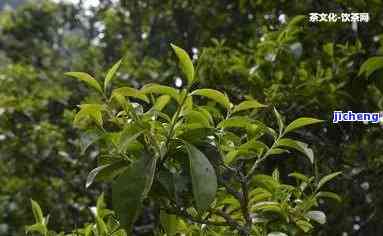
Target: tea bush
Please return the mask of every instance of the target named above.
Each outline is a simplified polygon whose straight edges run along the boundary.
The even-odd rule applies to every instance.
[[[199,232],[205,235],[308,235],[313,232],[316,224],[326,224],[326,214],[319,208],[318,199],[327,198],[340,201],[340,197],[335,193],[326,191],[324,185],[342,172],[335,172],[327,175],[305,174],[295,170],[284,177],[275,165],[271,174],[260,167],[270,159],[301,158],[300,162],[308,162],[314,167],[314,151],[305,143],[295,137],[293,132],[303,127],[322,122],[316,118],[301,117],[287,124],[277,109],[261,103],[249,96],[245,100],[234,104],[224,92],[208,88],[197,88],[199,63],[195,68],[186,51],[172,44],[173,49],[179,61],[180,69],[184,76],[184,85],[179,89],[159,84],[148,84],[139,89],[128,87],[113,88],[112,83],[116,73],[125,58],[121,59],[109,69],[102,85],[89,74],[81,72],[69,72],[65,74],[80,80],[99,93],[99,103],[82,103],[74,117],[74,126],[82,130],[82,146],[84,151],[92,144],[97,143],[103,148],[98,158],[98,167],[90,171],[85,185],[90,188],[94,181],[105,181],[112,185],[112,203],[113,211],[106,209],[103,194],[99,197],[94,215],[95,222],[87,225],[68,234],[62,233],[58,235],[131,235],[134,230],[134,223],[140,215],[144,206],[152,208],[156,216],[154,231],[159,235],[194,235]],[[48,230],[48,217],[44,217],[37,203],[31,200],[36,223],[27,227],[27,233],[36,231],[44,235],[56,235],[54,231]],[[272,128],[259,119],[260,110],[268,110],[273,112],[277,129]]]

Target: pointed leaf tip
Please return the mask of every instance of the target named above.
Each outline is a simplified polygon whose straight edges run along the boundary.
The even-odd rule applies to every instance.
[[[179,64],[181,68],[181,69],[185,75],[190,86],[192,85],[195,79],[194,74],[194,67],[192,61],[189,56],[187,52],[183,49],[171,43],[172,44],[170,44],[172,48],[179,60]]]
[[[116,73],[120,67],[122,62],[122,59],[121,59],[118,61],[109,69],[105,78],[104,85],[104,90],[106,91],[108,87],[109,87],[111,82],[114,78]]]

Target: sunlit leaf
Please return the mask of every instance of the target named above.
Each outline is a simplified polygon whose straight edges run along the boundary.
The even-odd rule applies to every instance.
[[[119,142],[118,149],[119,152],[123,152],[127,149],[128,145],[138,138],[140,135],[144,133],[144,130],[139,130],[138,126],[130,125],[129,126],[124,128],[124,129],[121,133]]]
[[[296,179],[300,180],[304,182],[309,182],[309,177],[306,176],[300,173],[294,172],[295,173],[291,173],[287,176],[292,177]]]
[[[270,232],[272,233],[268,233],[267,236],[288,236],[288,235],[282,232]]]
[[[211,125],[208,118],[201,112],[194,110],[188,110],[190,111],[186,111],[183,115],[182,113],[182,117],[185,117],[187,122],[190,123],[200,123],[203,127],[207,127],[207,128],[211,126]]]
[[[286,127],[285,132],[286,133],[290,132],[301,127],[313,124],[323,122],[323,120],[316,119],[314,118],[302,117],[297,119],[292,122]]]
[[[250,198],[249,204],[252,205],[259,202],[264,201],[268,201],[272,196],[272,194],[270,192],[263,188],[258,188],[260,187],[256,188],[249,193],[249,200]]]
[[[317,189],[319,189],[325,184],[337,176],[343,173],[341,172],[335,172],[333,173],[332,173],[321,178],[317,186]]]
[[[44,223],[44,219],[42,211],[38,203],[31,199],[30,198],[32,209],[32,210],[35,220],[36,223],[40,223],[42,224]]]
[[[256,139],[252,139],[248,141],[240,146],[239,149],[243,149],[254,150],[258,152],[260,154],[264,152],[264,151],[268,149],[268,146],[262,142]]]
[[[326,222],[326,215],[321,211],[310,211],[306,213],[305,216],[319,223],[320,224],[325,224]]]
[[[83,121],[85,119],[91,119],[100,127],[101,127],[103,123],[102,114],[103,106],[99,104],[83,104],[80,106],[80,110],[76,115],[73,122],[74,126],[75,126],[79,127],[82,120]]]
[[[95,79],[90,75],[86,73],[82,72],[68,72],[64,74],[78,79],[84,82],[89,86],[92,87],[101,93],[103,92],[101,87],[99,83],[98,83],[96,79]]]
[[[383,68],[383,57],[381,56],[375,56],[377,57],[372,57],[367,60],[361,65],[358,75],[359,76],[364,73],[365,73],[366,77],[368,77],[373,73],[378,70]]]
[[[284,124],[282,116],[280,114],[274,106],[274,113],[277,120],[278,125],[279,129],[279,133],[282,134],[284,128]]]
[[[41,223],[37,223],[32,225],[26,226],[26,232],[27,234],[33,232],[38,232],[42,235],[46,235],[47,233],[47,229],[45,225]]]
[[[157,110],[158,111],[162,111],[164,108],[169,102],[171,98],[169,95],[163,95],[159,97],[156,100],[154,106],[153,104],[153,109]]]
[[[121,95],[125,97],[131,97],[139,99],[148,103],[150,102],[147,96],[141,91],[134,88],[128,87],[122,87],[113,90],[111,98],[115,98],[117,94]]]
[[[304,154],[310,161],[312,164],[314,161],[314,157],[313,152],[311,148],[309,148],[307,144],[299,141],[287,138],[283,138],[279,140],[277,144],[279,146],[283,146],[292,148]]]
[[[255,100],[247,100],[242,102],[238,105],[234,107],[233,113],[242,111],[250,109],[255,109],[260,108],[267,107],[266,105],[262,104]]]
[[[299,24],[304,21],[307,17],[306,15],[298,15],[294,16],[289,22],[288,24],[291,28],[291,26],[295,26]]]
[[[308,222],[304,220],[298,220],[296,223],[299,227],[301,229],[306,233],[313,229],[313,226]]]
[[[140,90],[143,94],[149,94],[151,93],[164,95],[168,95],[173,98],[173,99],[179,103],[181,102],[180,99],[180,95],[176,89],[168,86],[156,84],[149,84],[145,86]]]
[[[224,94],[221,92],[217,90],[211,89],[197,89],[192,92],[191,95],[197,95],[201,96],[206,97],[222,105],[224,108],[229,109],[230,109],[231,105],[229,98]]]
[[[92,130],[88,130],[80,134],[80,139],[79,137],[81,152],[82,156],[83,155],[89,147],[90,145],[94,144],[97,140],[101,139],[103,134],[100,130],[96,129],[90,129]]]
[[[111,82],[115,76],[115,74],[119,68],[122,62],[122,58],[121,60],[117,61],[108,71],[104,81],[104,90],[106,91],[108,87],[109,87]]]
[[[262,174],[257,174],[253,179],[255,185],[265,189],[271,192],[275,191],[280,185],[272,176],[270,176]]]
[[[279,214],[283,216],[284,216],[280,203],[272,201],[262,201],[264,202],[259,202],[251,206],[251,211],[254,212],[271,212]]]
[[[342,201],[340,196],[338,194],[331,192],[321,191],[317,193],[316,196],[316,197],[323,198],[328,198],[333,199],[339,202],[341,202]]]
[[[171,46],[178,58],[180,67],[185,75],[190,87],[193,83],[195,78],[194,77],[194,67],[192,62],[187,52],[183,49],[173,44],[171,44]]]
[[[279,155],[285,153],[289,153],[289,151],[285,149],[277,148],[273,148],[269,151],[269,155]]]
[[[280,178],[280,173],[277,167],[272,173],[272,175],[273,179],[277,181],[278,183]]]
[[[177,234],[178,219],[177,219],[176,215],[167,214],[166,212],[162,211],[160,213],[160,221],[163,228],[166,233],[167,236],[173,236]]]
[[[100,235],[107,235],[108,233],[108,229],[106,224],[103,219],[99,216],[96,216],[96,222],[97,230]]]
[[[85,186],[86,186],[87,189],[92,183],[93,183],[95,178],[100,171],[105,168],[109,166],[111,164],[106,164],[108,165],[103,165],[98,167],[94,169],[88,174]]]
[[[123,160],[119,160],[121,161],[116,161],[113,163],[102,165],[94,169],[88,174],[85,187],[87,188],[96,180],[111,180],[127,168],[127,162]]]

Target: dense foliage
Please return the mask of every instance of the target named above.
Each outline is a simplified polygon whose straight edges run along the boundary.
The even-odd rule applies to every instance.
[[[327,122],[294,133],[295,137],[310,144],[315,151],[314,175],[318,176],[340,170],[344,172],[330,187],[342,195],[342,204],[329,202],[319,207],[327,213],[328,227],[318,227],[317,235],[382,235],[382,181],[381,126],[376,124],[346,123],[331,124],[331,115],[334,110],[370,112],[382,110],[381,58],[382,54],[382,2],[374,0],[356,1],[255,1],[251,0],[229,1],[201,1],[197,4],[193,1],[183,0],[154,2],[145,0],[119,1],[102,0],[98,6],[88,7],[85,3],[73,5],[40,0],[22,4],[16,10],[3,10],[0,14],[0,181],[0,235],[23,235],[25,224],[31,224],[33,216],[28,207],[30,198],[36,200],[52,216],[48,226],[56,231],[69,231],[93,219],[88,208],[96,203],[96,196],[104,190],[107,205],[111,207],[109,185],[96,183],[87,190],[84,185],[88,172],[97,165],[95,159],[102,151],[102,146],[92,146],[85,152],[81,153],[80,132],[72,128],[73,111],[80,102],[100,103],[97,92],[88,92],[85,87],[63,77],[65,71],[86,71],[101,78],[105,75],[103,68],[107,68],[126,52],[125,59],[114,81],[116,87],[129,86],[137,89],[150,82],[168,85],[179,84],[179,75],[170,56],[169,41],[185,48],[200,65],[197,72],[200,87],[225,91],[235,105],[251,97],[278,110],[286,117],[285,123],[299,117],[315,117]],[[308,12],[369,12],[371,22],[358,24],[340,23],[308,23]],[[261,167],[263,173],[272,173],[277,165],[283,183],[289,182],[287,175],[295,170],[311,174],[311,165],[298,158],[287,158],[282,165],[273,159],[266,160]],[[136,225],[138,235],[149,231],[155,217],[149,207]],[[263,112],[257,112],[257,120],[261,120],[275,128],[271,109],[267,109]]]
[[[290,138],[288,134],[304,126],[321,122],[321,120],[305,117],[297,119],[286,126],[279,112],[274,108],[275,117],[278,125],[278,132],[256,119],[258,109],[266,106],[251,98],[234,105],[225,94],[217,90],[205,88],[192,89],[196,79],[194,66],[187,53],[179,47],[172,45],[188,84],[181,90],[158,84],[147,84],[139,90],[125,86],[109,91],[116,73],[124,60],[119,60],[106,74],[103,88],[91,75],[81,72],[69,72],[65,74],[79,79],[101,94],[103,103],[90,103],[82,104],[74,119],[74,125],[85,130],[82,138],[85,150],[95,141],[102,141],[106,145],[105,151],[99,155],[97,168],[93,169],[88,176],[86,186],[88,187],[96,180],[108,180],[112,182],[112,203],[116,216],[114,228],[106,224],[99,206],[96,212],[96,227],[86,226],[82,235],[131,235],[135,221],[140,214],[144,201],[151,201],[146,204],[151,206],[161,225],[152,229],[160,235],[160,230],[170,236],[178,233],[187,235],[202,232],[207,235],[300,235],[311,232],[314,227],[312,222],[326,223],[326,215],[321,211],[311,209],[318,206],[318,198],[330,198],[340,201],[340,197],[334,193],[320,190],[324,185],[341,172],[337,172],[321,177],[309,177],[296,171],[288,175],[297,180],[297,186],[283,184],[280,179],[280,172],[276,169],[268,175],[258,171],[260,165],[274,156],[287,156],[291,149],[303,153],[312,165],[314,161],[313,152],[306,143]],[[27,228],[27,232],[37,231],[44,235],[48,235],[47,225],[38,206],[32,200],[36,223]],[[203,97],[209,100],[206,105],[199,105],[194,97]],[[192,227],[192,223],[201,225],[196,228]]]

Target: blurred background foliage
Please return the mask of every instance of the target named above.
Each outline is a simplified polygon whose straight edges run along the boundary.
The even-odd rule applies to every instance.
[[[115,83],[137,87],[150,82],[181,86],[169,43],[172,42],[186,49],[194,59],[200,59],[199,77],[201,85],[225,91],[236,101],[248,95],[264,103],[276,106],[289,122],[297,117],[308,116],[328,120],[323,126],[297,133],[315,147],[317,163],[314,172],[327,173],[342,170],[344,175],[331,185],[331,189],[343,196],[342,204],[322,205],[328,213],[328,224],[319,229],[316,235],[383,235],[383,183],[382,124],[345,123],[332,124],[332,111],[374,112],[383,110],[383,83],[379,69],[369,76],[358,75],[361,64],[371,57],[383,54],[383,3],[379,0],[294,1],[234,0],[165,0],[161,1],[139,0],[84,0],[60,1],[37,0],[29,1],[1,0],[0,6],[0,102],[0,235],[24,235],[24,225],[31,223],[33,218],[29,206],[30,197],[39,202],[44,210],[52,216],[51,229],[68,231],[92,218],[89,207],[95,205],[95,199],[101,191],[110,191],[107,185],[99,184],[85,190],[85,180],[88,172],[95,166],[99,149],[95,146],[82,155],[80,134],[72,127],[73,112],[82,99],[93,100],[95,96],[82,85],[63,76],[66,71],[85,71],[101,79],[105,70],[124,55],[128,58],[122,66]],[[310,12],[367,12],[371,15],[369,23],[310,23],[307,18]],[[296,160],[284,161],[286,170],[293,168],[311,168]],[[152,216],[148,210],[145,217],[138,222],[138,226],[149,224]],[[273,169],[270,161],[265,168]],[[151,235],[143,230],[142,235]]]

